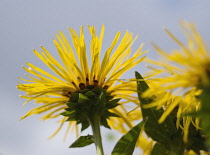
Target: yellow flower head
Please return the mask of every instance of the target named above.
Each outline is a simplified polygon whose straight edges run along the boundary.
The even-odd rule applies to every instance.
[[[187,89],[193,87],[205,86],[210,84],[210,58],[209,51],[203,40],[197,31],[194,25],[190,23],[183,22],[182,25],[185,34],[188,40],[188,46],[186,46],[182,43],[171,33],[166,29],[165,31],[169,34],[168,35],[182,48],[169,53],[168,53],[159,48],[158,46],[154,45],[154,46],[159,53],[163,56],[165,61],[161,62],[149,61],[161,67],[161,69],[155,70],[162,73],[169,73],[164,77],[168,78],[166,82],[164,78],[158,78],[157,81],[162,83],[163,87],[165,90],[178,88],[178,87]],[[164,82],[166,84],[163,84],[163,80]]]
[[[30,75],[26,75],[27,79],[20,79],[27,82],[23,84],[19,83],[18,89],[27,93],[22,97],[28,100],[24,103],[34,100],[39,106],[31,110],[24,116],[21,119],[34,114],[47,113],[42,118],[42,120],[60,117],[60,121],[61,125],[54,135],[60,130],[67,117],[59,115],[67,108],[66,103],[69,101],[73,93],[81,91],[88,88],[92,89],[98,87],[106,90],[106,92],[115,98],[122,98],[124,103],[137,100],[131,95],[136,90],[135,83],[119,80],[123,73],[124,73],[142,61],[146,57],[141,57],[141,55],[146,52],[141,52],[142,48],[142,44],[131,57],[131,47],[135,39],[127,30],[119,43],[121,32],[118,32],[101,60],[101,52],[104,33],[104,27],[103,25],[99,36],[96,35],[95,26],[88,26],[91,35],[90,46],[90,50],[87,50],[85,40],[83,27],[80,28],[80,34],[78,35],[73,29],[69,28],[72,41],[71,45],[61,30],[56,36],[54,43],[60,57],[61,63],[54,58],[45,48],[41,46],[42,51],[39,52],[34,49],[34,53],[53,73],[48,72],[30,63],[26,63],[28,67],[23,67]],[[114,118],[118,122],[123,121],[128,122],[126,117],[127,113],[124,104],[119,104],[121,105],[111,110],[123,118]],[[68,131],[72,126],[77,128],[76,122],[69,122]],[[112,127],[114,123],[109,125]]]
[[[146,107],[152,107],[156,106],[165,108],[165,112],[162,116],[159,121],[160,123],[164,121],[167,116],[175,110],[177,113],[177,127],[181,127],[184,132],[184,141],[187,141],[188,130],[191,123],[199,129],[199,120],[182,114],[188,114],[197,111],[200,107],[200,101],[196,98],[201,92],[200,87],[204,87],[210,85],[210,56],[207,48],[204,42],[193,24],[185,22],[183,22],[182,25],[185,34],[188,40],[188,44],[187,46],[180,42],[172,33],[167,30],[165,30],[168,34],[181,48],[177,50],[173,50],[170,54],[164,51],[156,45],[153,45],[163,58],[161,61],[157,61],[149,60],[147,61],[157,66],[151,68],[156,76],[151,78],[151,89],[146,92],[143,96],[147,97],[156,96],[155,101]],[[180,123],[181,117],[183,122]]]

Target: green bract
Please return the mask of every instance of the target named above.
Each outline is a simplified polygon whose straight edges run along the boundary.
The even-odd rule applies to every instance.
[[[112,97],[111,94],[106,92],[106,89],[103,89],[99,87],[94,87],[87,86],[86,88],[80,91],[71,94],[70,100],[66,103],[68,107],[65,112],[61,113],[61,115],[66,116],[69,118],[65,121],[76,121],[77,123],[82,125],[81,131],[82,129],[82,131],[89,127],[90,123],[89,120],[93,117],[100,117],[100,124],[107,128],[111,128],[110,127],[107,122],[107,119],[109,119],[109,117],[117,117],[119,116],[114,113],[113,113],[108,110],[114,108],[119,105],[118,102],[121,99],[113,99],[113,95]]]

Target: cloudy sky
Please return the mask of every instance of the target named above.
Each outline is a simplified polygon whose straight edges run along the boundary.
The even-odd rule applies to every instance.
[[[129,0],[52,0],[48,1],[38,0],[0,0],[0,88],[0,155],[56,155],[60,154],[65,155],[74,155],[78,154],[95,155],[95,149],[93,145],[80,149],[68,149],[69,144],[76,139],[73,134],[63,143],[63,131],[54,138],[48,141],[48,137],[54,132],[58,125],[54,120],[50,121],[39,121],[40,116],[32,116],[19,122],[19,118],[31,109],[35,107],[31,102],[22,108],[23,100],[17,96],[22,93],[16,89],[19,76],[23,77],[24,72],[21,67],[26,62],[30,62],[42,68],[43,64],[33,55],[32,49],[40,50],[40,45],[45,46],[49,51],[56,52],[52,40],[59,29],[68,35],[67,27],[71,27],[78,31],[81,25],[95,25],[99,33],[102,24],[105,24],[105,35],[103,49],[107,49],[116,32],[120,30],[124,31],[128,30],[139,37],[135,43],[134,48],[145,42],[144,50],[151,49],[147,57],[156,58],[156,53],[149,43],[152,41],[167,50],[177,47],[164,32],[162,28],[166,27],[178,36],[182,41],[186,42],[179,25],[180,20],[185,20],[194,22],[208,45],[210,46],[210,13],[209,8],[210,4],[209,0]],[[108,138],[104,138],[105,152],[110,154],[115,142],[109,142]],[[130,72],[131,77],[135,69],[142,73],[145,71],[145,64],[141,64]],[[108,137],[111,132],[103,128],[103,136]]]

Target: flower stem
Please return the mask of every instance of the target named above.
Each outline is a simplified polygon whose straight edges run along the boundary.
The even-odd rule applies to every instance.
[[[103,147],[102,145],[102,141],[100,129],[100,116],[92,116],[94,117],[90,118],[89,119],[92,129],[94,140],[95,145],[96,147],[97,155],[104,155]]]

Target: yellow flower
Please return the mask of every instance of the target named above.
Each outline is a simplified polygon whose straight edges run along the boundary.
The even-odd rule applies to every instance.
[[[177,109],[177,127],[181,127],[184,132],[184,141],[187,142],[188,130],[191,123],[197,128],[199,128],[199,120],[195,119],[190,116],[182,115],[194,112],[199,110],[200,106],[200,101],[196,98],[201,92],[200,87],[204,87],[210,85],[210,56],[207,48],[204,42],[193,24],[185,22],[183,22],[182,25],[185,34],[188,40],[188,44],[187,46],[180,42],[172,33],[167,30],[166,31],[171,38],[180,46],[180,49],[174,50],[170,53],[168,53],[163,50],[156,45],[153,45],[156,49],[164,58],[159,61],[149,60],[147,61],[157,66],[155,67],[151,67],[153,75],[156,74],[156,76],[151,78],[151,87],[153,87],[144,94],[145,97],[151,97],[154,93],[157,97],[153,103],[147,106],[152,107],[156,106],[159,107],[164,107],[165,111],[159,121],[161,124],[165,119],[172,111]],[[180,118],[183,118],[183,123],[180,123]]]
[[[162,73],[168,73],[167,80],[165,86],[164,84],[164,89],[175,89],[178,87],[186,88],[193,87],[197,87],[201,85],[205,86],[210,84],[209,82],[210,66],[210,56],[208,52],[208,49],[205,44],[203,40],[195,28],[193,24],[187,23],[183,23],[182,22],[184,31],[188,39],[188,46],[186,46],[182,43],[171,33],[167,30],[166,31],[169,35],[181,48],[182,49],[176,50],[169,54],[158,47],[158,46],[154,45],[154,46],[161,55],[167,59],[163,63],[159,62],[153,62],[157,65],[162,67],[162,69],[158,70]],[[159,78],[158,81],[160,80]],[[160,81],[161,82],[164,80]]]
[[[89,86],[92,87],[99,87],[102,89],[106,89],[106,91],[116,98],[123,98],[122,103],[117,107],[111,110],[123,118],[114,118],[115,121],[127,122],[127,126],[129,126],[129,122],[126,117],[127,113],[127,109],[124,103],[132,101],[136,101],[136,97],[130,95],[136,91],[135,82],[130,82],[123,80],[119,80],[123,73],[124,73],[142,61],[145,57],[140,56],[146,52],[141,52],[143,44],[140,46],[135,53],[131,56],[131,47],[136,38],[133,38],[132,34],[127,31],[126,32],[119,43],[121,32],[117,33],[110,46],[105,53],[101,61],[101,52],[104,33],[104,27],[103,25],[99,36],[96,35],[95,26],[88,26],[91,35],[90,46],[90,50],[87,51],[83,27],[80,28],[80,34],[78,35],[73,29],[69,28],[73,46],[69,42],[65,36],[61,31],[57,34],[54,43],[60,57],[62,63],[56,60],[45,48],[41,46],[42,51],[40,52],[34,50],[34,54],[53,72],[51,73],[46,71],[30,63],[26,63],[28,67],[23,67],[30,75],[26,75],[27,79],[20,79],[27,82],[23,84],[19,83],[18,89],[27,93],[22,97],[28,100],[24,104],[32,100],[34,100],[38,107],[34,108],[21,118],[22,119],[31,115],[46,113],[41,119],[45,120],[60,117],[60,126],[56,132],[51,136],[54,136],[62,127],[67,117],[60,115],[67,107],[66,103],[70,100],[72,93],[80,91]],[[78,127],[75,122],[69,122],[67,132],[72,128],[78,131]],[[112,128],[115,124],[110,122]]]

